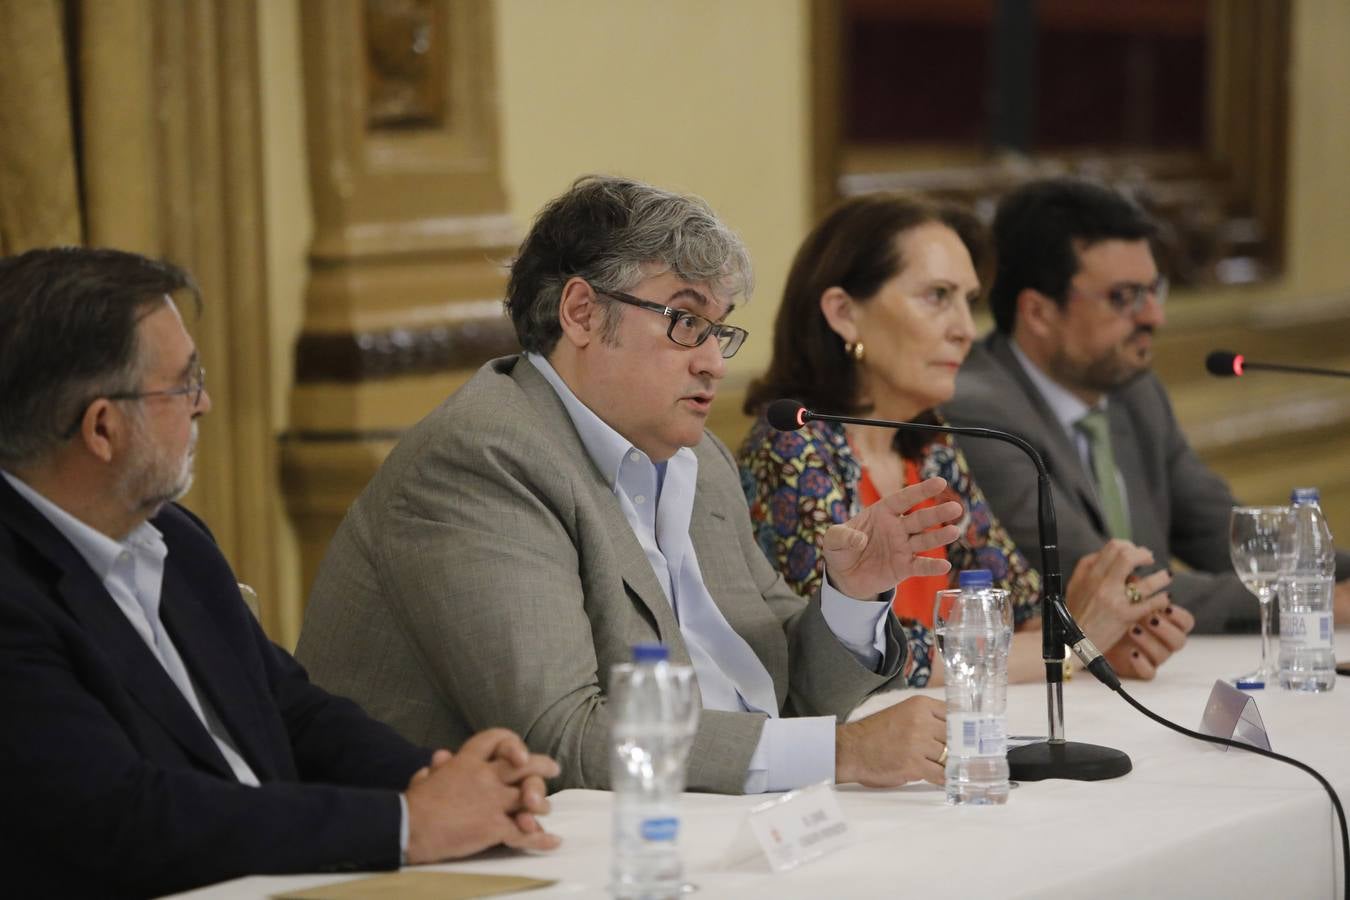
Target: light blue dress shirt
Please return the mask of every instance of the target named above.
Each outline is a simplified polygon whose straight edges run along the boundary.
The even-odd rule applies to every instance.
[[[697,481],[698,458],[691,448],[682,448],[668,461],[657,464],[626,440],[577,398],[544,357],[530,352],[526,358],[546,379],[562,401],[590,457],[610,485],[672,607],[693,664],[705,708],[760,713],[769,717],[750,763],[745,786],[746,793],[787,790],[834,777],[835,717],[780,718],[772,677],[750,647],[729,625],[704,583],[688,531]],[[863,665],[876,672],[884,657],[888,601],[861,602],[838,593],[825,579],[822,590],[822,613],[833,633]]]
[[[1074,426],[1094,408],[1106,412],[1108,400],[1104,394],[1096,408],[1090,406],[1045,373],[1030,360],[1014,340],[1009,343],[1015,357],[1053,413],[1073,444],[1087,473],[1095,485],[1095,476],[1092,462],[1090,440],[1083,430]],[[1128,497],[1123,476],[1117,467],[1115,475],[1127,522],[1129,514]]]

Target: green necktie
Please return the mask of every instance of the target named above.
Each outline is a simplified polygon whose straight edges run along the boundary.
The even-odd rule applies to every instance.
[[[1093,409],[1074,424],[1088,437],[1092,467],[1097,487],[1098,498],[1110,536],[1130,540],[1131,532],[1129,519],[1117,474],[1110,436],[1110,425],[1105,410]]]

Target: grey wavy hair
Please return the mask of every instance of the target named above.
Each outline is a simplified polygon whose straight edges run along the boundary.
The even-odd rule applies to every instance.
[[[580,178],[563,194],[542,208],[511,265],[505,305],[523,349],[545,355],[551,353],[562,333],[558,310],[564,285],[572,277],[581,277],[598,290],[626,291],[650,276],[668,271],[691,283],[708,283],[721,298],[748,300],[753,292],[753,272],[747,251],[739,236],[719,220],[707,203],[698,197],[665,191],[632,179],[590,174]],[[606,305],[604,334],[611,337],[617,321],[614,305]]]

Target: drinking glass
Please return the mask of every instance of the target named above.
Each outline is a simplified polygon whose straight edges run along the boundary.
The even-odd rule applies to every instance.
[[[1270,621],[1276,586],[1281,575],[1293,563],[1286,523],[1291,508],[1280,506],[1258,507],[1234,506],[1230,519],[1230,556],[1236,573],[1248,591],[1255,595],[1260,605],[1261,641],[1260,665],[1255,671],[1235,677],[1234,681],[1239,687],[1260,688],[1277,681],[1278,673],[1271,650]]]

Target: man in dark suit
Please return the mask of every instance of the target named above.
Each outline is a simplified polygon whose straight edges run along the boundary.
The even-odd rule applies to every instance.
[[[201,521],[173,502],[191,483],[197,420],[212,406],[199,360],[172,296],[198,293],[185,272],[126,252],[70,248],[35,251],[0,261],[0,606],[0,868],[15,897],[154,895],[251,873],[380,868],[465,855],[496,844],[543,849],[557,845],[533,816],[547,811],[543,780],[558,772],[551,759],[529,755],[519,737],[500,729],[476,735],[457,752],[420,750],[355,706],[310,684],[302,667],[267,639],[241,600],[235,577]]]
[[[1228,551],[1228,518],[1235,501],[1226,483],[1199,460],[1177,424],[1164,385],[1150,371],[1155,330],[1163,325],[1167,282],[1159,273],[1149,244],[1156,227],[1136,204],[1107,187],[1071,178],[1034,181],[1009,194],[999,205],[994,226],[998,266],[990,297],[996,330],[973,348],[958,377],[956,397],[942,410],[955,424],[995,426],[1022,433],[1045,453],[1052,475],[1059,528],[1059,551],[1065,570],[1115,536],[1152,549],[1158,561],[1179,559],[1187,569],[1175,572],[1170,591],[1177,608],[1133,637],[1146,665],[1151,650],[1178,647],[1191,613],[1199,632],[1247,630],[1256,624],[1258,604],[1233,574]],[[995,441],[962,444],[974,475],[999,517],[1020,547],[1037,545],[1036,478],[1024,458]],[[1344,582],[1337,587],[1337,617],[1350,616],[1350,590]],[[1350,570],[1350,556],[1337,558],[1341,578]]]

